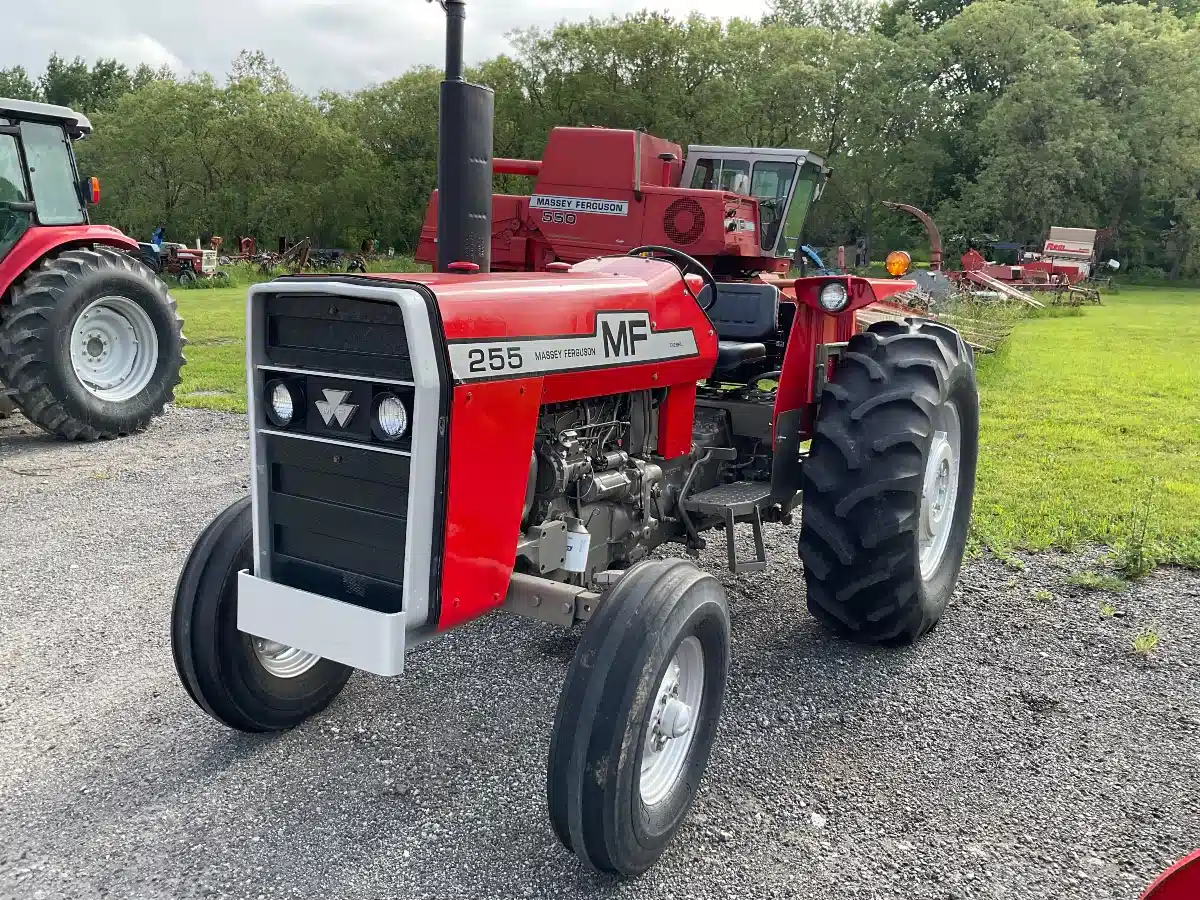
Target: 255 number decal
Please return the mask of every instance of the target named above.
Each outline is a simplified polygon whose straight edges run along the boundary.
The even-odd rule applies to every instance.
[[[469,372],[475,374],[493,372],[516,371],[521,369],[524,364],[520,346],[509,346],[507,347],[491,347],[486,352],[481,348],[474,348],[470,350],[468,356]]]

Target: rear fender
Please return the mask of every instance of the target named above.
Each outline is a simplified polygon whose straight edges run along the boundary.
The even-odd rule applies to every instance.
[[[821,290],[831,282],[842,282],[845,286],[851,301],[839,314],[852,312],[874,303],[916,288],[915,281],[894,279],[875,279],[852,276],[815,276],[796,279],[794,288],[797,301],[822,315],[831,316],[820,305],[818,299]]]
[[[102,225],[80,225],[55,227],[35,226],[26,231],[0,263],[0,303],[6,302],[9,289],[16,280],[46,257],[58,251],[99,244],[110,246],[136,253],[138,246],[136,242],[114,227]]]
[[[811,437],[816,401],[817,368],[822,345],[844,342],[854,333],[855,312],[871,304],[914,288],[915,282],[903,280],[862,278],[854,276],[814,276],[796,279],[790,290],[783,286],[785,297],[794,292],[797,308],[788,337],[773,412],[773,496],[780,501],[791,491],[798,490],[800,469],[799,444]],[[821,290],[832,281],[846,285],[850,303],[836,314],[829,313],[817,302]]]

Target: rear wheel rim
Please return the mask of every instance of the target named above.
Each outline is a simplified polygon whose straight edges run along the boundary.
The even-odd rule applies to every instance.
[[[685,770],[690,750],[693,743],[704,693],[704,649],[699,639],[693,635],[684,639],[678,647],[658,685],[646,728],[638,786],[642,802],[647,806],[656,806],[671,795]]]
[[[941,567],[955,525],[961,454],[961,419],[956,405],[949,401],[941,410],[927,460],[923,481],[919,527],[920,571],[923,582],[931,580]]]
[[[322,658],[315,654],[274,641],[256,637],[252,639],[255,655],[261,666],[270,674],[276,677],[285,679],[298,677],[312,668]]]
[[[106,296],[92,302],[76,318],[70,334],[70,357],[75,376],[88,392],[99,399],[110,402],[121,402],[137,396],[152,382],[157,365],[159,352],[158,336],[152,320],[144,308],[129,298],[118,296]]]

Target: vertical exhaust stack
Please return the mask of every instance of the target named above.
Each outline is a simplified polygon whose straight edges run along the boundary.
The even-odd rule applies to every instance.
[[[465,82],[463,71],[463,37],[466,14],[465,0],[441,0],[447,19],[446,64],[445,78],[441,86],[439,132],[437,270],[445,273],[453,262],[473,262],[484,272],[489,271],[491,258],[494,93],[490,88]]]

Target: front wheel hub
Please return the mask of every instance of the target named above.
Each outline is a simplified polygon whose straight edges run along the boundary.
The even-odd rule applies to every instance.
[[[700,709],[704,688],[704,651],[699,639],[693,635],[684,639],[670,661],[658,686],[647,724],[639,782],[639,791],[645,805],[653,807],[671,794],[684,770],[693,740],[696,711]]]

